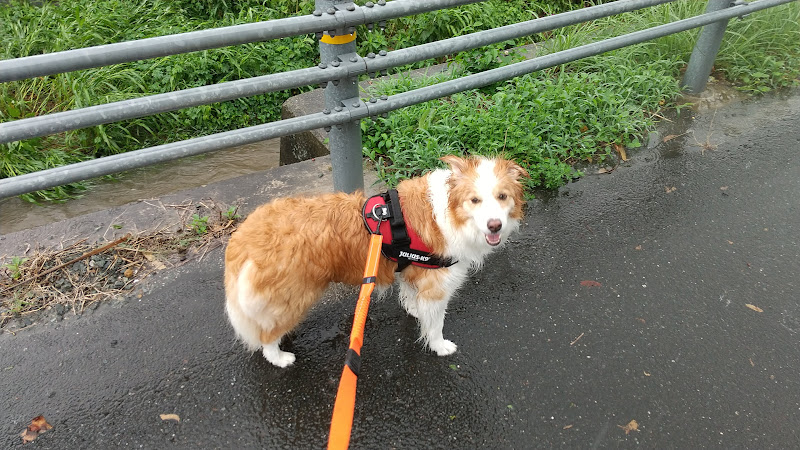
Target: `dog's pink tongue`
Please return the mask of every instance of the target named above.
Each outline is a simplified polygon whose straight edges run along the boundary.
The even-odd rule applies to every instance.
[[[493,234],[487,234],[486,236],[486,240],[489,245],[494,246],[500,244],[501,240],[501,238],[499,234],[491,233]]]

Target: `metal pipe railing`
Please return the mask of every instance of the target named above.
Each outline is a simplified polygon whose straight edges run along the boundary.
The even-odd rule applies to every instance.
[[[353,121],[454,94],[461,91],[478,88],[500,81],[650,40],[791,2],[797,0],[759,0],[746,5],[740,5],[636,32],[539,57],[522,62],[380,99],[373,102],[358,102],[358,107],[348,105],[340,111],[328,111],[217,134],[154,147],[0,180],[0,198],[12,196],[153,164],[300,132]]]
[[[366,69],[362,59],[357,54],[355,30],[346,29],[337,31],[338,39],[329,35],[321,37],[319,45],[320,68],[335,65],[347,69],[347,74],[336,81],[327,85],[324,91],[324,111],[334,110],[341,105],[343,100],[357,98],[359,94],[358,78]],[[364,189],[363,170],[363,153],[360,123],[347,122],[339,125],[328,133],[334,191],[352,192]],[[315,0],[315,9],[329,11],[337,6],[341,0]]]
[[[484,46],[533,35],[585,22],[675,1],[677,0],[620,0],[612,2],[575,10],[483,31],[389,52],[385,58],[379,58],[375,60],[367,60],[369,72],[379,72],[386,69],[429,59],[441,57]]]
[[[331,67],[324,71],[317,67],[291,71],[160,94],[28,118],[0,124],[0,144],[72,130],[171,111],[184,108],[229,100],[320,83],[334,79],[338,79],[347,75],[346,68]]]
[[[315,11],[314,14],[184,33],[45,54],[0,61],[0,82],[12,81],[158,57],[288,37],[356,26],[442,9],[479,2],[484,0],[408,0],[387,2],[380,0],[371,6],[359,7],[351,3],[341,4],[342,8],[325,11]],[[346,5],[354,5],[352,12]]]
[[[4,179],[0,179],[0,198],[13,196],[142,167],[163,162],[257,142],[278,137],[333,125],[347,121],[350,115],[347,111],[328,114],[318,113],[246,128],[181,141],[110,156]]]
[[[494,83],[563,64],[643,42],[740,16],[761,10],[793,2],[798,0],[759,0],[748,4],[743,4],[643,30],[565,50],[502,67],[394,95],[384,102],[368,103],[364,116],[375,116],[394,110],[454,94],[462,91],[480,88]]]
[[[546,17],[390,52],[384,56],[364,58],[365,68],[349,74],[344,67],[323,66],[280,73],[160,94],[13,121],[0,124],[0,144],[20,140],[150,115],[184,108],[321,83],[350,76],[383,71],[393,67],[414,63],[492,44],[545,32],[571,25],[674,1],[677,0],[623,0]]]
[[[727,27],[728,20],[723,20],[704,27],[694,47],[685,71],[681,87],[688,93],[697,94],[705,90],[706,85]],[[708,0],[706,7],[706,12],[711,12],[728,8],[734,4],[730,0]]]

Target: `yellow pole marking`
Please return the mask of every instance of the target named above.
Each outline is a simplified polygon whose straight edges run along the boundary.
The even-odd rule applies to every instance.
[[[324,34],[320,40],[322,42],[328,44],[339,45],[348,43],[354,41],[356,38],[356,31],[351,34],[340,35],[332,37],[328,34]]]

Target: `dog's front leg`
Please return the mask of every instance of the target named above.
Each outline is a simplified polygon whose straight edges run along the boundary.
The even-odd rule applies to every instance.
[[[404,279],[402,272],[397,276],[399,288],[399,301],[404,310],[410,315],[417,319],[419,318],[418,305],[418,294],[416,288],[409,282]]]
[[[417,297],[410,302],[416,307],[412,314],[418,319],[420,326],[420,339],[424,341],[428,347],[440,356],[450,355],[456,351],[457,347],[455,343],[443,337],[443,330],[444,320],[448,303],[453,294],[466,277],[466,272],[457,268],[435,269],[423,269],[409,266],[402,281],[413,286],[413,290],[406,291],[407,295],[415,291]]]
[[[449,340],[443,338],[443,328],[447,305],[449,299],[443,299],[437,300],[420,298],[418,302],[418,318],[420,325],[420,336],[430,349],[434,351],[440,356],[445,356],[454,353],[457,349],[456,344]]]

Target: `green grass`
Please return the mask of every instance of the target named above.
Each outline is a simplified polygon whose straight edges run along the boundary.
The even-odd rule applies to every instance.
[[[677,94],[677,81],[693,46],[696,32],[687,32],[637,46],[393,113],[388,119],[364,123],[365,155],[376,161],[384,179],[390,183],[438,165],[438,156],[449,153],[502,152],[525,163],[533,175],[531,186],[554,187],[579,174],[572,166],[576,161],[605,159],[613,143],[635,145],[641,133],[654,124],[649,113],[672,104]],[[41,6],[14,0],[0,6],[0,59],[11,58],[310,13],[314,8],[311,0],[219,0],[74,0],[70,2],[45,1]],[[318,58],[316,42],[309,35],[217,49],[0,84],[0,122],[215,83],[313,66]],[[279,119],[280,106],[288,97],[310,87],[186,109],[9,144],[0,145],[0,178]],[[800,66],[800,6],[797,2],[730,22],[714,75],[735,82],[741,90],[757,93],[797,83]],[[581,6],[581,0],[539,1],[493,0],[390,21],[383,33],[359,29],[358,53],[401,48],[516,22]],[[453,61],[465,72],[476,72],[519,60],[504,53],[509,47],[548,38],[556,50],[702,13],[704,2],[688,0],[577,26],[416,65]],[[87,184],[75,184],[24,196],[29,200],[58,200],[79,194]],[[402,78],[378,88],[387,93],[401,92],[418,85],[437,81]]]
[[[0,84],[0,121],[13,120],[242,78],[307,67],[317,54],[312,37],[301,37],[211,50]],[[267,7],[214,10],[209,13],[221,16],[212,20],[190,15],[191,7],[212,4],[205,2],[150,0],[134,1],[114,0],[77,0],[70,2],[45,2],[41,7],[18,1],[0,7],[0,39],[5,45],[0,50],[0,58],[4,59],[216,27],[273,19],[286,14]],[[234,101],[198,107],[73,131],[50,137],[0,145],[0,178],[98,157],[279,119],[281,103],[293,94],[289,91],[260,95]],[[84,183],[25,196],[28,200],[68,198],[86,188]],[[226,2],[212,2],[220,6]]]
[[[163,35],[274,19],[313,12],[315,2],[308,0],[219,0],[75,0],[68,2],[46,1],[39,6],[20,0],[0,5],[0,60]],[[314,66],[318,59],[318,48],[312,36],[297,37],[216,49],[0,84],[0,121],[13,120],[171,91]],[[292,95],[313,88],[305,87],[297,90],[271,93],[73,131],[50,137],[0,145],[0,178],[193,137],[279,120],[282,103]],[[390,21],[385,31],[369,33],[361,26],[358,43],[360,53],[408,46],[532,18],[536,3],[522,0],[491,0],[484,3]],[[47,200],[68,198],[86,188],[85,183],[24,196],[29,200]],[[569,8],[581,3],[559,0],[553,8]]]
[[[478,91],[459,93],[449,98],[428,102],[391,113],[388,118],[362,122],[365,155],[376,162],[382,179],[392,185],[403,179],[440,165],[438,158],[447,154],[505,155],[524,165],[531,175],[530,186],[557,187],[579,174],[572,165],[579,160],[604,160],[612,143],[638,146],[638,137],[642,130],[652,125],[654,121],[647,112],[656,110],[678,94],[678,83],[670,74],[670,63],[662,63],[641,72],[634,67],[616,67],[614,71],[585,72],[551,71],[518,78],[496,87],[492,94]],[[418,84],[427,84],[428,80],[413,80],[406,78],[383,85],[379,93],[391,93]]]
[[[782,87],[797,85],[797,79],[800,74],[800,3],[793,2],[788,4],[754,13],[741,20],[735,19],[730,20],[718,55],[715,62],[715,75],[733,83],[741,90],[751,92],[763,92]],[[613,17],[559,30],[556,36],[556,50],[587,43],[697,15],[704,12],[705,2],[685,0],[642,10],[620,17]],[[619,59],[629,59],[635,64],[646,64],[654,60],[671,60],[679,62],[681,67],[687,63],[700,29],[695,29],[655,40],[640,45],[618,50],[610,55]],[[572,64],[578,70],[598,70],[605,66],[600,57],[585,60]]]
[[[661,109],[675,107],[679,92],[679,81],[696,39],[697,31],[689,31],[525,76],[476,91],[467,92],[393,112],[388,118],[362,122],[364,154],[376,163],[381,179],[390,185],[440,165],[438,158],[447,154],[504,155],[515,159],[527,168],[532,176],[528,186],[554,188],[581,174],[575,167],[577,161],[601,162],[611,155],[614,144],[638,148],[643,134],[654,126],[653,115]],[[797,84],[800,73],[800,2],[749,15],[744,21],[732,20],[715,67],[714,75],[726,79],[744,91],[758,93]],[[703,13],[704,2],[684,1],[555,31],[549,35],[549,51],[557,51]],[[374,93],[389,95],[450,79],[450,74],[428,79],[401,78],[385,82],[374,88]],[[468,61],[466,72],[485,70],[501,64],[497,59],[481,59],[480,55],[457,56],[456,61]]]

